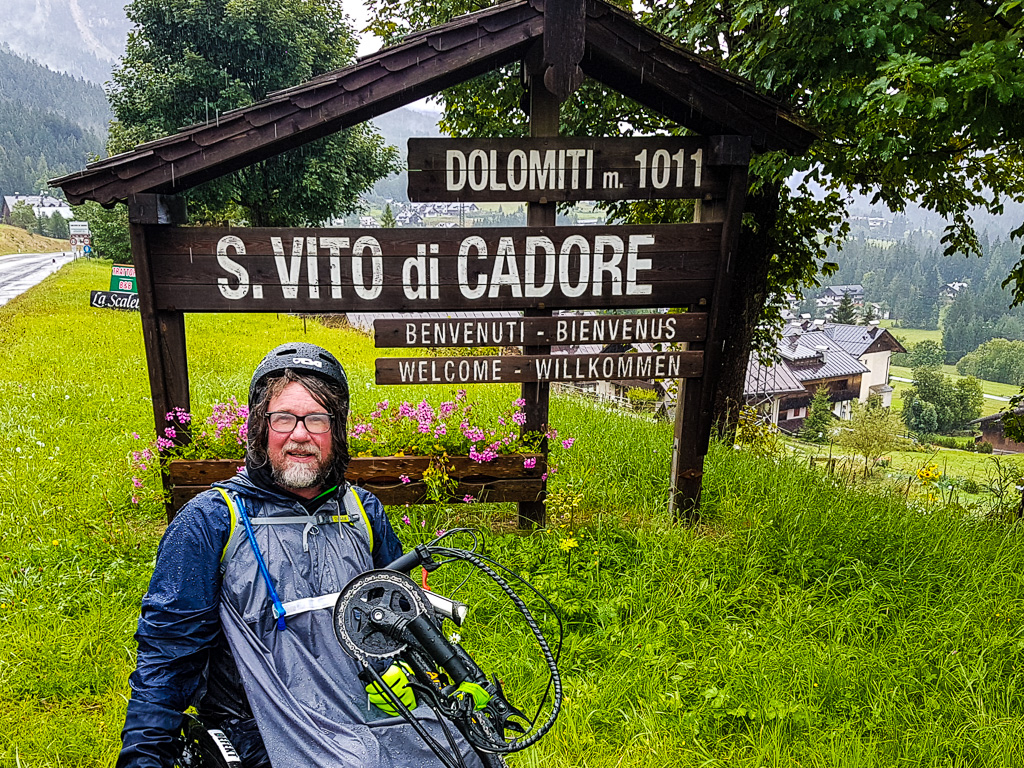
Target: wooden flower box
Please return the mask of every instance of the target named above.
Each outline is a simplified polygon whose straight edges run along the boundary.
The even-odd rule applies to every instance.
[[[480,502],[538,501],[543,491],[543,476],[547,470],[544,454],[502,454],[490,462],[478,463],[465,456],[451,456],[445,458],[448,475],[458,483],[448,502],[463,503],[467,495]],[[349,481],[372,492],[387,506],[427,503],[427,486],[423,479],[424,473],[431,464],[432,456],[357,457],[352,459],[346,476]],[[241,460],[173,460],[168,464],[171,493],[169,516],[197,494],[209,488],[211,483],[230,478],[245,463]],[[535,458],[535,467],[528,469],[524,467],[524,460]],[[402,475],[409,479],[403,483]]]

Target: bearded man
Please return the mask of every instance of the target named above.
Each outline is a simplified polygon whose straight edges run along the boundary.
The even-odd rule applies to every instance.
[[[398,768],[441,765],[437,757],[389,704],[371,704],[367,693],[381,693],[359,680],[360,665],[345,654],[333,634],[332,613],[339,593],[355,575],[392,563],[403,551],[377,498],[346,483],[349,394],[346,374],[334,355],[319,347],[301,343],[283,345],[270,352],[257,367],[250,384],[247,452],[244,471],[194,498],[174,517],[161,542],[150,588],[143,601],[137,633],[138,657],[117,766],[170,768],[182,761],[184,712],[192,705],[205,727],[221,729],[238,753],[244,768],[272,766]],[[467,768],[481,768],[480,760],[458,732],[453,735],[426,706],[415,715],[436,741],[454,738]],[[397,664],[383,677],[410,710],[416,708],[415,695]]]

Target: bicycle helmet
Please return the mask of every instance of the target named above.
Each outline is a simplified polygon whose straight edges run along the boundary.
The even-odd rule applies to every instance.
[[[280,345],[267,354],[257,367],[251,381],[249,393],[249,406],[253,407],[260,401],[268,382],[274,375],[288,369],[318,376],[341,388],[347,401],[348,391],[347,377],[343,368],[336,358],[328,351],[316,345],[301,342]]]

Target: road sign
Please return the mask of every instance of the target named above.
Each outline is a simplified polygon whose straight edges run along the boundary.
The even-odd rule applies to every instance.
[[[83,247],[83,250],[85,254],[89,254],[93,251],[92,250],[91,246],[87,245]]]
[[[89,235],[90,233],[89,223],[86,221],[69,221],[69,231],[71,235]]]

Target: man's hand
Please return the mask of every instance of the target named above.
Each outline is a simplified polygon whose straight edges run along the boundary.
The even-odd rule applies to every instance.
[[[383,680],[400,701],[410,710],[414,710],[417,705],[414,691],[409,685],[409,678],[412,674],[410,667],[403,662],[397,662],[387,669],[382,675]],[[370,703],[376,706],[387,714],[393,717],[399,716],[399,713],[387,695],[375,681],[365,687]]]

